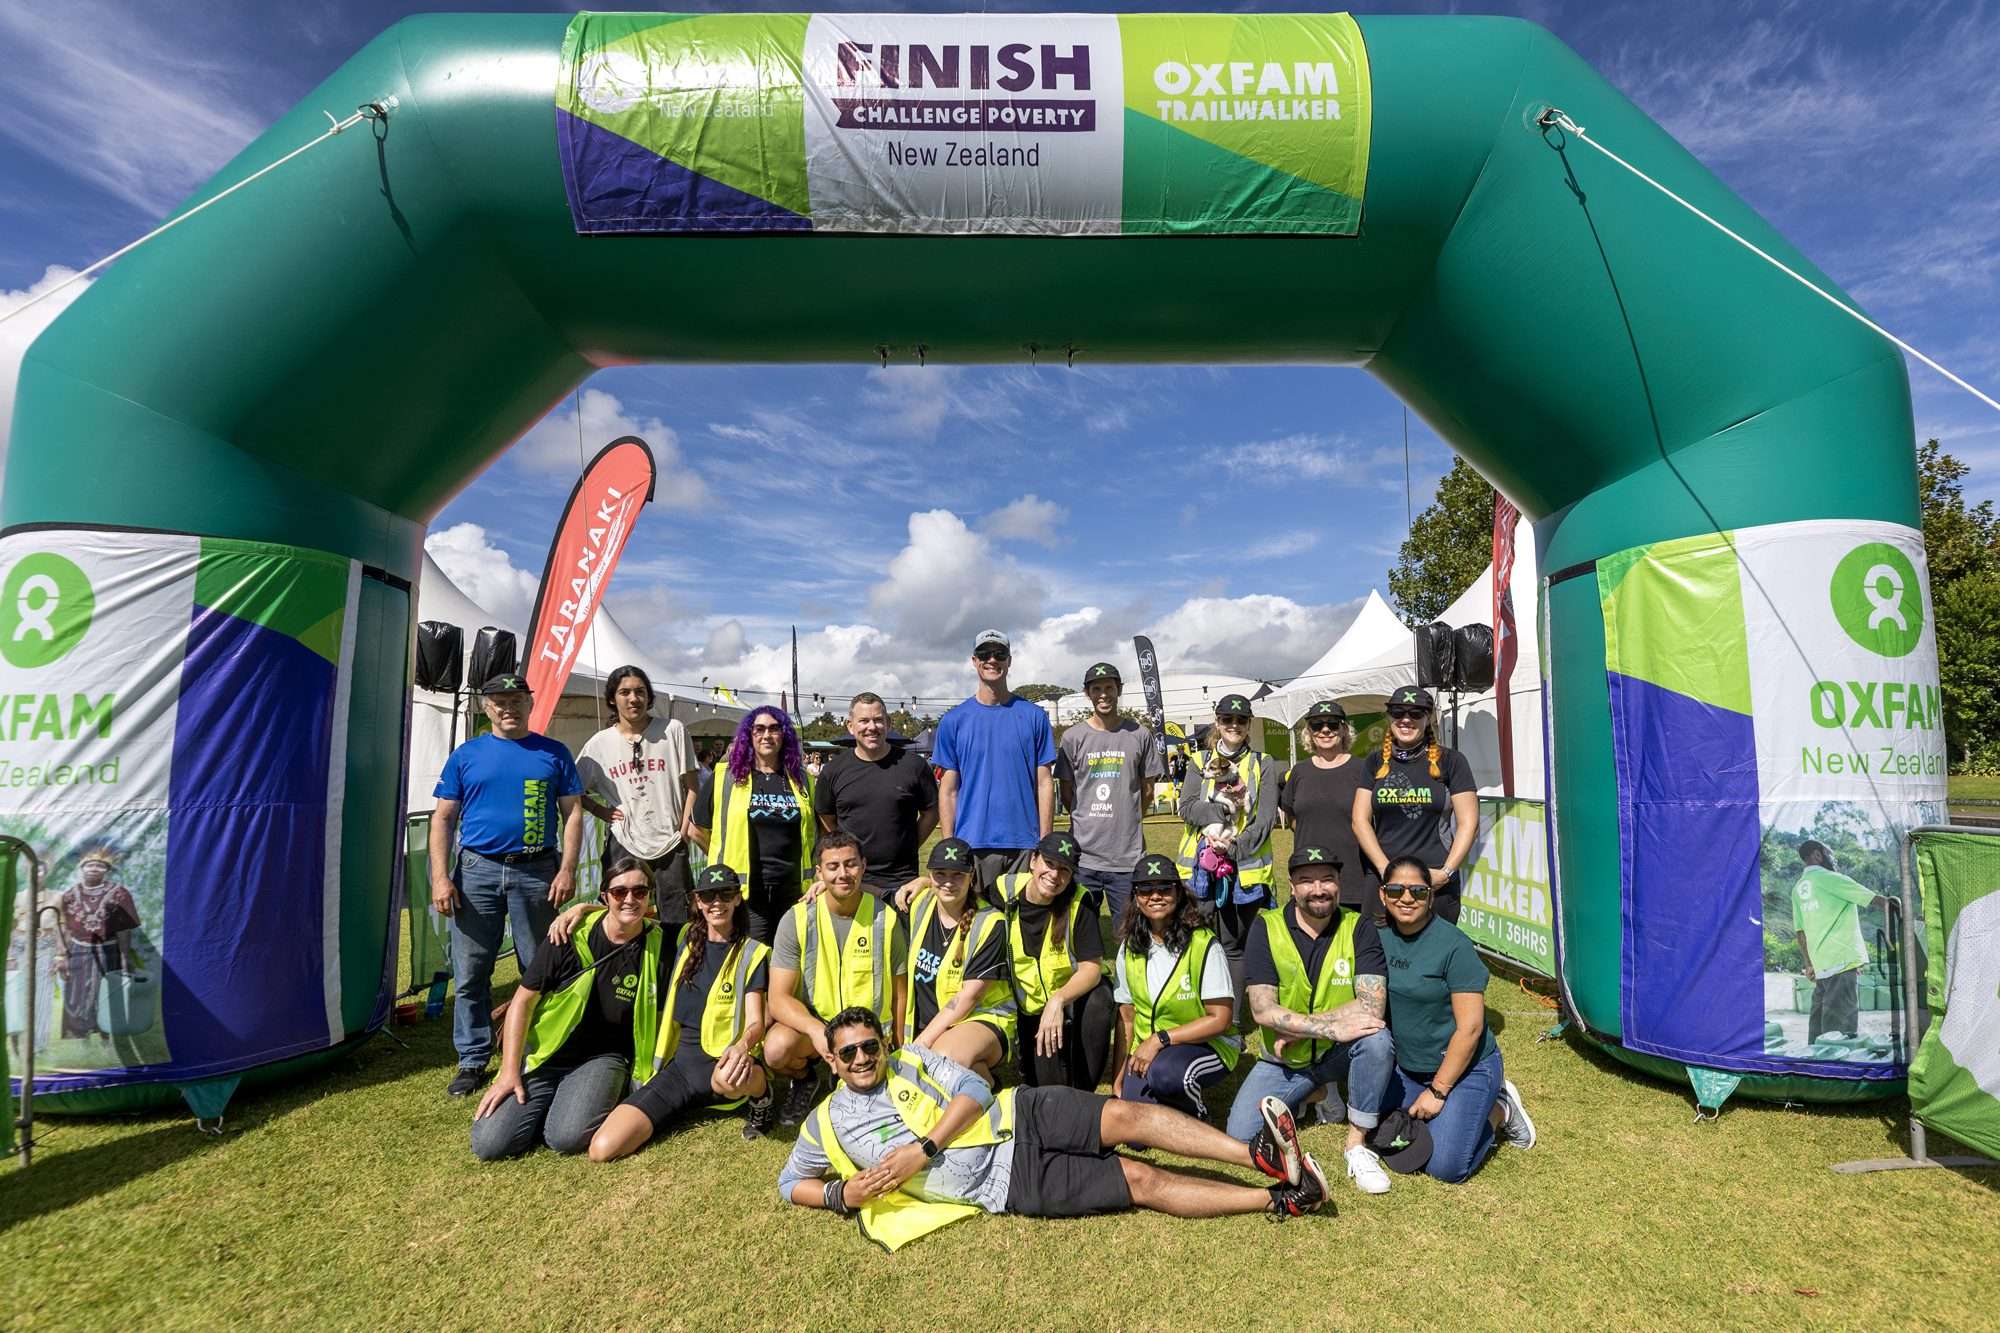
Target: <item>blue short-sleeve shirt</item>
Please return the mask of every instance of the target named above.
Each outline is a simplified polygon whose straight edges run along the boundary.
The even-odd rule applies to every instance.
[[[1034,846],[1041,836],[1036,789],[1037,767],[1056,763],[1056,749],[1048,715],[1037,703],[1012,695],[1006,705],[987,705],[971,697],[948,711],[940,721],[931,761],[940,768],[959,772],[954,833],[977,849],[1025,849]]]
[[[557,805],[560,798],[581,795],[582,781],[569,749],[559,741],[535,733],[514,742],[489,733],[466,741],[451,753],[442,770],[433,795],[461,803],[460,844],[466,849],[491,857],[560,846],[560,822]]]

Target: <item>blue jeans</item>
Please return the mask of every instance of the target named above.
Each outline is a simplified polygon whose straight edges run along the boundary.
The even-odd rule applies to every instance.
[[[555,851],[533,860],[507,864],[464,849],[454,880],[461,901],[450,918],[455,994],[453,1040],[460,1068],[484,1068],[495,1051],[490,1013],[492,970],[511,916],[516,954],[524,970],[532,961],[557,912],[548,899],[549,886],[561,863]]]
[[[1123,919],[1131,896],[1132,878],[1130,873],[1079,868],[1074,878],[1085,894],[1108,903],[1112,930],[1116,931]]]
[[[1498,1048],[1472,1066],[1453,1086],[1441,1112],[1428,1122],[1433,1142],[1433,1151],[1424,1172],[1445,1183],[1462,1183],[1494,1149],[1497,1140],[1489,1118],[1505,1079],[1502,1058]],[[1408,1109],[1428,1084],[1397,1068],[1396,1075],[1400,1085],[1399,1106]]]
[[[550,1071],[545,1067],[523,1076],[525,1103],[508,1096],[486,1117],[472,1121],[471,1138],[472,1153],[483,1162],[524,1155],[541,1141],[558,1154],[573,1155],[586,1152],[596,1131],[624,1096],[629,1079],[629,1062],[624,1057],[605,1053],[569,1070]]]
[[[1337,1044],[1310,1067],[1296,1069],[1265,1058],[1257,1061],[1241,1085],[1230,1112],[1226,1131],[1232,1137],[1248,1143],[1262,1126],[1258,1103],[1267,1095],[1280,1097],[1296,1115],[1315,1088],[1337,1083],[1344,1075],[1347,1083],[1347,1120],[1353,1125],[1366,1130],[1377,1124],[1382,1111],[1389,1109],[1391,1076],[1395,1070],[1393,1042],[1386,1028],[1350,1043]]]

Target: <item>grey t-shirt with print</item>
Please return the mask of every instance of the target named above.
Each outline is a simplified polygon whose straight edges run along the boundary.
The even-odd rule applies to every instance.
[[[1057,775],[1073,782],[1077,807],[1072,812],[1072,829],[1078,841],[1083,869],[1128,874],[1143,852],[1142,802],[1145,781],[1159,779],[1165,770],[1151,729],[1125,718],[1112,730],[1100,730],[1088,720],[1068,727],[1058,745]]]

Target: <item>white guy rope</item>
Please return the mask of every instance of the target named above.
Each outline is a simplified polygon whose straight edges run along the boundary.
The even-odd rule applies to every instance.
[[[330,129],[307,143],[107,256],[89,265],[55,286],[0,314],[0,324],[69,287],[262,177],[363,120],[386,120],[399,101],[393,95],[377,101],[363,104],[345,120],[334,121],[330,113],[322,112],[332,123]]]
[[[1536,123],[1545,129],[1553,126],[1576,138],[1683,207],[1834,306],[1999,412],[2000,402],[1793,269],[1777,258],[1590,137],[1584,128],[1559,109],[1551,107],[1545,110]]]

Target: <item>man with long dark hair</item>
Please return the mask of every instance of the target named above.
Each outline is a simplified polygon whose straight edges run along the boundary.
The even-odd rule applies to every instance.
[[[681,833],[683,811],[698,772],[683,723],[653,715],[655,694],[645,670],[628,663],[613,670],[604,683],[604,701],[616,720],[589,738],[578,753],[577,765],[584,787],[582,806],[606,825],[601,863],[606,869],[626,854],[647,864],[655,877],[658,919],[673,925],[689,920],[687,905],[691,882],[687,849]]]

